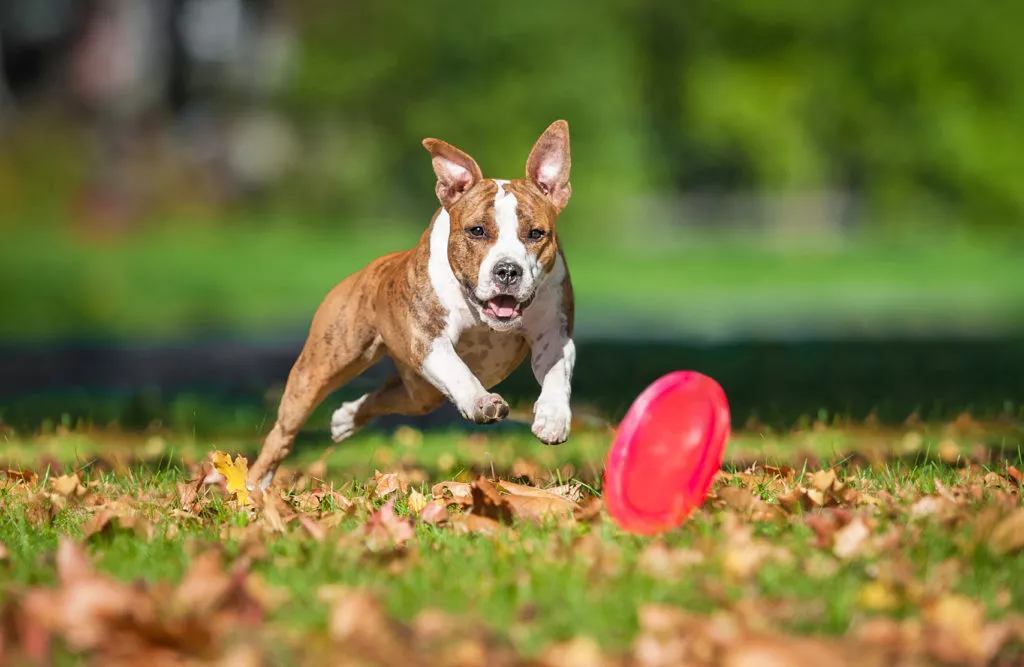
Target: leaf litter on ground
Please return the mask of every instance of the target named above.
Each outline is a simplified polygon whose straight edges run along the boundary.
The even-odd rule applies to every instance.
[[[313,664],[790,665],[1010,664],[1024,653],[1024,622],[1018,612],[1020,588],[999,588],[988,603],[964,593],[960,582],[979,556],[1003,563],[1024,551],[1024,514],[1018,468],[977,464],[966,457],[944,472],[898,475],[876,463],[807,466],[763,461],[720,472],[706,504],[679,530],[651,539],[626,536],[607,520],[599,497],[577,482],[535,486],[544,470],[521,459],[509,479],[482,476],[434,482],[400,467],[337,491],[323,457],[303,470],[283,470],[269,490],[246,491],[246,457],[215,450],[181,476],[147,490],[75,469],[42,479],[27,469],[9,468],[1,479],[3,510],[16,509],[28,524],[46,529],[71,512],[80,527],[59,537],[54,557],[56,583],[8,585],[0,630],[0,657],[43,663],[61,649],[90,658],[96,664],[279,664],[282,660]],[[354,567],[383,568],[390,578],[412,576],[433,553],[473,548],[477,540],[494,541],[496,559],[518,542],[541,567],[575,567],[599,589],[636,566],[637,575],[666,586],[696,589],[712,607],[711,614],[640,597],[630,603],[637,625],[625,648],[607,650],[599,636],[557,634],[527,655],[518,645],[519,625],[503,627],[477,615],[443,611],[424,598],[421,609],[398,615],[382,602],[387,587],[320,584],[316,602],[326,606],[324,630],[306,629],[303,634],[273,618],[274,609],[301,603],[288,588],[269,588],[252,569],[273,561],[277,570],[301,555],[273,556],[281,544],[320,545],[341,557],[355,552]],[[97,569],[85,546],[103,560],[106,541],[167,539],[190,534],[186,570],[180,580],[125,581]],[[837,633],[794,632],[793,627],[818,616],[828,583],[792,597],[768,585],[780,570],[818,583],[859,571],[849,623]],[[926,545],[930,530],[950,534],[945,560],[926,569],[909,561],[910,554]],[[1,543],[0,568],[11,561],[10,538]],[[207,529],[224,544],[195,539]],[[978,432],[965,422],[949,434]],[[407,448],[421,446],[406,432]]]

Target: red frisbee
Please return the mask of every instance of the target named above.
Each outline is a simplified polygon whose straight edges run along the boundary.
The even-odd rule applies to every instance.
[[[604,479],[604,500],[610,515],[621,528],[634,533],[652,534],[679,526],[692,511],[703,503],[715,474],[721,465],[730,428],[730,413],[724,390],[713,379],[694,371],[677,371],[659,378],[634,401],[618,428],[615,439],[607,457]]]

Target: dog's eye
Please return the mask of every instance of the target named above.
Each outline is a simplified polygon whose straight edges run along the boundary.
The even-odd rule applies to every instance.
[[[485,234],[485,229],[481,226],[475,226],[468,229],[468,233],[473,237],[478,238],[482,238]]]
[[[544,237],[545,233],[543,230],[538,229],[534,229],[529,232],[529,240],[538,240]]]

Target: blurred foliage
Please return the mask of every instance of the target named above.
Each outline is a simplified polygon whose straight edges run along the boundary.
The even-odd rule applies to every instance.
[[[910,221],[955,221],[986,226],[1020,226],[1024,218],[1024,151],[1024,53],[1017,34],[1024,17],[1024,3],[1006,0],[975,5],[954,0],[909,0],[898,4],[839,0],[821,4],[797,0],[675,3],[658,0],[537,0],[492,4],[439,1],[411,4],[394,0],[358,3],[305,0],[287,6],[299,38],[289,84],[273,102],[292,122],[302,149],[283,183],[254,204],[259,211],[289,210],[289,220],[336,225],[339,212],[351,224],[410,209],[420,211],[432,192],[432,174],[420,140],[429,135],[449,140],[477,157],[486,173],[506,177],[520,175],[531,143],[552,119],[567,118],[573,131],[575,209],[611,229],[626,214],[613,207],[647,196],[669,197],[683,192],[847,191],[858,204],[857,219],[883,226]],[[81,171],[79,157],[40,173],[39,161],[56,160],[60,152],[36,148],[0,152],[0,205],[9,214],[20,196],[44,206]],[[185,179],[168,204],[187,202],[199,188]],[[59,135],[43,122],[37,129],[49,146]],[[0,138],[9,148],[21,131]]]
[[[567,118],[573,127],[576,190],[598,198],[701,189],[849,189],[860,199],[865,220],[890,221],[913,215],[940,215],[982,224],[1019,224],[1024,217],[1024,193],[1018,182],[1024,170],[1024,78],[1024,55],[1017,33],[1024,16],[1024,3],[999,0],[980,6],[949,0],[911,0],[898,4],[839,0],[823,4],[797,0],[675,3],[658,0],[525,1],[493,5],[445,1],[415,5],[389,0],[365,4],[307,0],[299,12],[301,58],[287,103],[309,119],[332,119],[318,139],[320,164],[306,164],[300,179],[348,209],[385,182],[403,194],[429,192],[432,177],[418,143],[423,136],[443,137],[478,156],[486,173],[517,175],[533,140],[553,118]],[[327,178],[318,184],[311,170],[322,167]]]

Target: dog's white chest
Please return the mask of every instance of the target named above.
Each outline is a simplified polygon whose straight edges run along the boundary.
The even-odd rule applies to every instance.
[[[456,346],[456,351],[459,356],[473,372],[483,385],[489,389],[504,380],[525,358],[529,349],[525,338],[519,331],[497,332],[484,325],[480,325],[466,330],[462,333]]]

